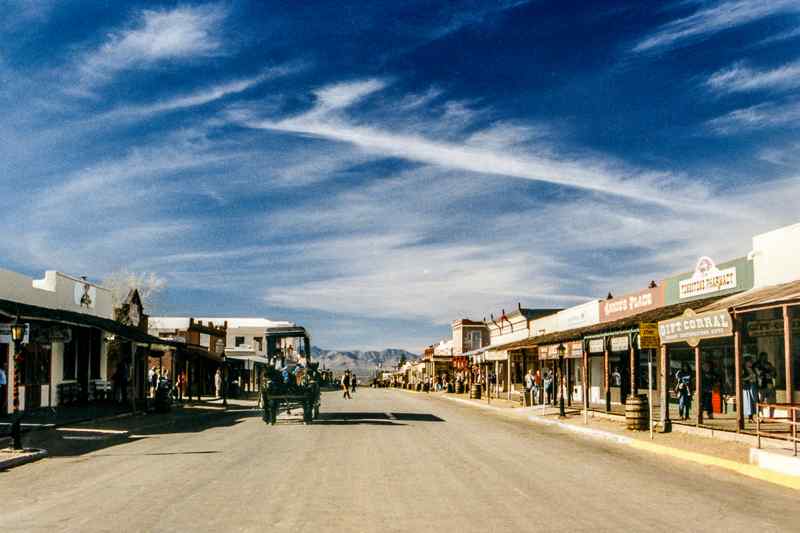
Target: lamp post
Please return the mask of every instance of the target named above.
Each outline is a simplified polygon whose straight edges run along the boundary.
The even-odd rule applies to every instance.
[[[563,343],[560,343],[557,349],[559,360],[559,408],[559,417],[564,418],[566,415],[565,411],[564,392],[564,357],[566,352],[566,348]]]
[[[11,334],[14,350],[13,356],[14,366],[13,397],[13,404],[14,420],[11,427],[12,445],[14,449],[22,449],[21,434],[21,422],[22,416],[19,407],[19,382],[20,364],[23,358],[18,353],[26,332],[27,326],[21,323],[17,320],[11,327]]]

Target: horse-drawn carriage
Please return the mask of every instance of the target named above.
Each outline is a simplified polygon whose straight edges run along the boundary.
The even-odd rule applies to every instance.
[[[302,410],[303,422],[307,424],[319,417],[320,405],[320,381],[321,377],[318,367],[319,363],[311,363],[310,358],[310,339],[305,329],[301,327],[289,327],[269,328],[266,332],[267,345],[270,364],[266,371],[266,378],[261,394],[264,421],[272,425],[276,423],[278,415],[283,412],[291,415],[293,410]],[[285,339],[292,341],[301,338],[305,346],[294,350],[294,344],[286,344]]]

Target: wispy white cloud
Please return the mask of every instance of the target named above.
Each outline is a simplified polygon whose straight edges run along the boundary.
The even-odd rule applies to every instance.
[[[720,70],[711,75],[705,83],[708,87],[718,92],[734,93],[769,89],[774,90],[786,90],[800,87],[800,61],[786,64],[774,69],[766,70],[757,70],[743,64],[737,64],[725,69]]]
[[[564,159],[501,149],[489,144],[479,145],[480,137],[473,135],[471,142],[450,142],[428,138],[420,132],[441,129],[441,125],[434,122],[421,124],[419,128],[409,132],[357,124],[350,121],[340,112],[357,101],[383,88],[383,84],[370,80],[362,83],[339,84],[317,91],[318,104],[306,113],[281,120],[261,119],[255,114],[242,109],[230,114],[231,119],[251,128],[309,135],[353,145],[371,153],[454,169],[490,175],[514,177],[545,182],[643,201],[658,203],[673,203],[666,192],[659,188],[667,183],[658,184],[667,176],[645,174],[608,161]]]
[[[771,16],[783,13],[800,12],[800,4],[795,0],[735,0],[716,3],[707,7],[705,3],[699,3],[701,7],[694,13],[686,17],[672,21],[662,26],[658,31],[641,41],[633,48],[633,52],[643,52],[667,49],[691,42],[706,39],[720,32],[759,20]]]
[[[800,118],[800,101],[795,100],[784,103],[764,103],[744,108],[737,109],[719,117],[714,118],[706,123],[707,127],[716,134],[727,135],[755,130],[773,128],[796,124]]]
[[[800,25],[798,27],[778,33],[764,39],[757,43],[760,46],[764,46],[769,45],[787,40],[794,39],[800,37]]]
[[[221,5],[209,5],[194,7],[185,6],[169,10],[143,10],[129,27],[110,33],[100,47],[82,56],[78,61],[81,76],[80,85],[82,90],[107,81],[115,73],[126,69],[147,67],[160,62],[212,56],[223,52],[223,42],[220,34],[226,13]]]
[[[244,92],[266,81],[298,72],[302,67],[298,65],[287,65],[271,68],[256,76],[235,80],[204,88],[187,95],[178,96],[148,105],[132,105],[120,107],[92,119],[94,121],[143,118],[157,114],[201,106]]]

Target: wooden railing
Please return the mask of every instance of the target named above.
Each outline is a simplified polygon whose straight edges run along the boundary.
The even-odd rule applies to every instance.
[[[800,419],[800,404],[792,403],[762,403],[757,403],[756,430],[758,442],[758,448],[761,448],[761,440],[762,436],[790,441],[793,443],[794,455],[798,456],[798,419]],[[765,420],[782,424],[788,424],[789,428],[785,431],[778,430],[774,430],[774,426],[767,432],[763,430]],[[775,411],[786,411],[786,416],[776,417],[770,415]]]

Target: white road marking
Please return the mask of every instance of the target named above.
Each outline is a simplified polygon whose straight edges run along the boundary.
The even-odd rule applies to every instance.
[[[387,412],[385,413],[390,420],[397,420],[397,418],[391,412]]]

